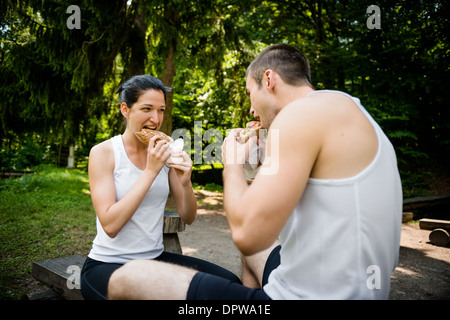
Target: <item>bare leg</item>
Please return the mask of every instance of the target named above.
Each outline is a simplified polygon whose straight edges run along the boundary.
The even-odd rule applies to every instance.
[[[152,260],[134,260],[126,264],[114,272],[110,279],[108,287],[108,298],[111,299],[174,300],[181,300],[186,299],[187,293],[191,280],[197,272],[196,270],[173,264]]]
[[[277,239],[270,247],[262,251],[250,256],[241,256],[242,262],[242,283],[246,286],[252,288],[262,288],[262,281],[265,265],[268,257],[274,248],[280,243]]]

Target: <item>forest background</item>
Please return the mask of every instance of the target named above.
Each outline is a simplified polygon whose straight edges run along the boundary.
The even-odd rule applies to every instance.
[[[67,1],[5,0],[0,2],[0,170],[25,170],[46,163],[64,166],[68,148],[75,150],[75,166],[86,170],[89,151],[93,145],[123,132],[123,121],[119,109],[120,102],[116,91],[121,82],[133,75],[147,73],[158,77],[174,91],[169,96],[162,130],[169,134],[175,129],[182,128],[193,134],[191,144],[186,146],[192,156],[196,157],[195,141],[202,141],[202,151],[209,145],[219,146],[221,141],[207,135],[209,129],[220,130],[225,137],[226,129],[243,126],[249,119],[249,101],[245,93],[245,69],[260,51],[270,44],[282,42],[298,46],[310,60],[313,86],[317,89],[332,89],[345,91],[357,97],[389,136],[396,150],[406,196],[427,193],[436,179],[448,179],[450,158],[449,75],[449,2],[444,0],[396,1],[381,0],[371,1],[342,0],[276,1],[210,1],[178,0],[156,1],[132,0],[71,0]],[[380,10],[378,17],[367,8],[375,4]],[[220,168],[220,160],[212,166]]]

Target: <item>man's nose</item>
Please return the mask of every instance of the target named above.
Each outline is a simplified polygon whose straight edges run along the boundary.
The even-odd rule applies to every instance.
[[[250,108],[250,113],[255,119],[259,119],[259,115],[258,115],[253,107]]]

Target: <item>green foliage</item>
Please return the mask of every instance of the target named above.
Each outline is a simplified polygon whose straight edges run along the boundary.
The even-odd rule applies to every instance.
[[[301,47],[310,60],[313,82],[317,89],[333,89],[342,90],[360,98],[362,103],[384,130],[395,146],[401,170],[406,174],[429,158],[435,162],[448,163],[450,131],[449,93],[445,79],[449,78],[449,55],[450,51],[448,37],[448,3],[444,1],[377,1],[381,11],[381,30],[369,30],[366,26],[366,8],[373,3],[366,1],[308,1],[263,2],[249,16],[253,26],[259,27],[258,21],[265,19],[268,28],[256,30],[252,33],[263,43],[284,42],[295,44]],[[407,186],[418,179],[404,179]]]
[[[0,16],[1,45],[0,49],[0,147],[2,168],[20,158],[17,167],[26,167],[35,164],[39,151],[56,157],[61,146],[76,145],[77,158],[84,162],[93,145],[123,131],[116,89],[123,80],[133,74],[146,72],[158,76],[174,88],[173,107],[168,109],[163,126],[170,129],[185,128],[193,134],[194,121],[202,121],[202,133],[214,127],[225,134],[226,129],[241,126],[250,119],[249,102],[245,94],[244,74],[249,63],[265,47],[273,43],[282,42],[293,44],[301,48],[310,60],[313,84],[318,89],[332,89],[343,90],[357,97],[383,128],[394,144],[402,170],[407,172],[426,159],[446,163],[450,149],[449,91],[444,80],[449,78],[448,3],[442,0],[406,1],[377,1],[381,11],[381,30],[371,30],[366,27],[368,1],[299,1],[208,1],[176,0],[164,1],[75,1],[81,8],[81,30],[69,30],[66,25],[68,1],[53,2],[32,0],[19,2],[7,0]]]
[[[11,2],[11,7],[1,24],[2,38],[1,47],[2,63],[0,67],[3,75],[0,81],[0,96],[1,114],[0,139],[4,136],[9,139],[17,133],[32,132],[43,134],[50,132],[45,142],[50,143],[57,140],[63,143],[75,143],[83,125],[85,127],[91,117],[98,117],[104,112],[107,100],[103,96],[103,84],[110,79],[113,62],[123,41],[121,29],[125,28],[131,18],[126,16],[125,1],[82,1],[84,30],[71,30],[66,27],[66,9],[71,3],[66,1],[57,2],[27,1],[22,3]]]
[[[196,190],[205,190],[210,191],[223,192],[223,186],[213,183],[208,183],[203,186],[201,185],[196,184],[198,183],[193,183],[193,188]]]
[[[17,170],[27,170],[32,169],[42,164],[56,164],[58,160],[58,155],[57,146],[53,145],[43,145],[39,143],[39,137],[34,135],[24,135],[25,139],[23,140],[17,141],[9,146],[0,147],[0,170],[4,171]]]
[[[24,286],[23,281],[27,280],[31,272],[32,261],[59,257],[74,254],[87,255],[95,234],[95,215],[91,203],[87,174],[81,171],[61,169],[50,166],[41,166],[38,173],[25,175],[19,178],[0,180],[0,299],[20,299],[24,293],[20,288]]]
[[[12,169],[21,170],[33,167],[41,163],[43,156],[43,152],[42,148],[32,143],[25,145],[22,149],[17,152],[15,157],[12,157],[12,162],[13,166]]]

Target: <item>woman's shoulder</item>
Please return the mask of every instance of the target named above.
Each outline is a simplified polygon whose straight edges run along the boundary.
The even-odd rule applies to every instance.
[[[91,148],[89,157],[90,161],[95,160],[103,161],[114,160],[114,152],[111,138],[102,142],[96,145]]]
[[[94,152],[100,152],[111,151],[113,150],[112,145],[112,139],[108,139],[95,145],[91,148],[91,153]]]

